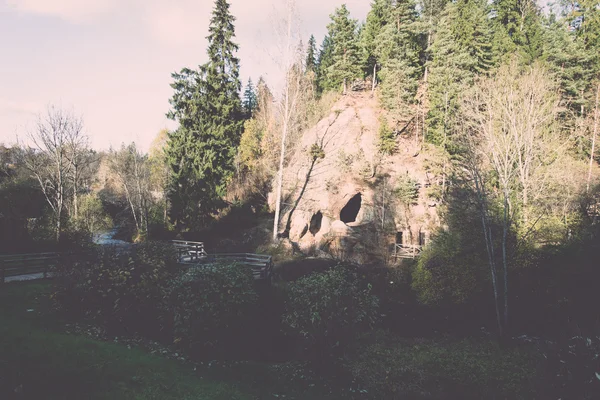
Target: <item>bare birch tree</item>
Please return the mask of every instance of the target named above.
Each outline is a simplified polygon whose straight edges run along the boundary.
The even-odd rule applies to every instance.
[[[515,222],[520,222],[520,229],[527,230],[532,229],[529,218],[531,191],[541,192],[544,185],[541,170],[553,162],[552,152],[560,151],[561,146],[553,129],[558,103],[554,84],[543,69],[536,65],[523,72],[517,63],[513,63],[503,66],[495,77],[481,81],[471,95],[466,98],[463,111],[467,120],[471,159],[480,160],[478,165],[471,167],[475,188],[480,200],[483,227],[487,247],[492,246],[493,242],[489,225],[489,203],[486,193],[486,182],[481,178],[486,175],[481,170],[485,164],[495,175],[500,196],[502,229],[501,244],[501,252],[503,283],[502,306],[498,307],[497,269],[492,255],[493,247],[488,248],[497,309],[502,309],[503,321],[499,325],[500,331],[505,332],[508,325],[509,312],[508,295],[508,272],[511,256],[507,247],[508,236]],[[516,220],[517,211],[521,212],[520,221]]]
[[[285,76],[282,92],[282,99],[280,104],[281,130],[280,150],[279,163],[276,186],[275,212],[273,228],[273,240],[277,240],[280,219],[282,200],[283,181],[287,142],[293,120],[296,113],[301,91],[300,88],[303,78],[303,74],[299,73],[298,69],[302,64],[302,55],[299,51],[297,44],[300,40],[300,36],[298,32],[298,18],[296,12],[296,4],[295,0],[286,0],[285,13],[281,21],[282,28],[279,33],[281,50],[281,58],[280,68],[284,72]]]
[[[39,115],[35,124],[35,128],[27,134],[28,140],[33,145],[30,147],[26,146],[21,153],[21,161],[37,181],[52,212],[55,225],[56,240],[59,241],[63,227],[62,222],[66,205],[70,195],[69,190],[72,185],[72,176],[74,168],[73,155],[87,148],[87,138],[83,131],[83,120],[72,113],[50,105],[44,113]]]
[[[591,140],[592,144],[591,148],[589,166],[587,179],[586,192],[589,193],[594,161],[596,146],[596,139],[600,122],[600,106],[599,102],[600,92],[600,82],[597,86],[595,101],[594,113],[592,127],[592,138]]]
[[[123,145],[119,151],[111,150],[109,158],[111,171],[114,173],[123,191],[134,221],[138,236],[145,237],[148,233],[148,225],[149,207],[151,199],[150,186],[150,171],[146,155],[139,152],[134,142],[127,146]]]

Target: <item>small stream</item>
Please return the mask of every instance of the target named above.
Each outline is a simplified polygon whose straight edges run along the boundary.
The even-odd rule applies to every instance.
[[[112,230],[97,234],[94,234],[93,238],[93,242],[96,244],[106,246],[111,246],[128,247],[132,245],[132,243],[128,242],[122,240],[114,239],[118,229],[114,228]]]

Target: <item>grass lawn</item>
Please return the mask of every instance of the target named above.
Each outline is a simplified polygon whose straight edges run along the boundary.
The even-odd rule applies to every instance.
[[[236,388],[233,384],[201,379],[194,374],[192,367],[117,344],[97,341],[84,337],[62,333],[57,323],[50,320],[42,313],[46,300],[45,296],[52,287],[46,283],[20,283],[0,286],[0,399],[6,400],[13,399],[160,399],[251,399],[255,397]]]

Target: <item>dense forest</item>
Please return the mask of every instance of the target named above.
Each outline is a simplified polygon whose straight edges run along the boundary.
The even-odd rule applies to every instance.
[[[232,358],[224,349],[238,338],[221,335],[227,328],[246,329],[249,305],[275,295],[274,320],[261,321],[268,327],[286,332],[275,357],[306,360],[317,376],[352,384],[352,398],[536,398],[593,399],[600,394],[600,316],[598,312],[600,269],[600,3],[596,0],[564,1],[543,6],[534,0],[373,0],[365,22],[354,19],[346,4],[332,11],[324,40],[301,35],[293,0],[286,1],[278,21],[284,28],[277,38],[282,83],[271,85],[261,76],[242,85],[234,18],[227,0],[216,0],[210,22],[206,63],[173,73],[169,116],[179,128],[158,133],[147,155],[131,143],[109,151],[92,150],[80,116],[54,106],[39,115],[24,145],[0,146],[0,253],[51,251],[96,251],[93,239],[105,231],[140,246],[129,263],[151,264],[153,246],[167,252],[158,241],[181,239],[203,241],[210,251],[267,253],[279,264],[279,284],[254,298],[236,266],[223,267],[222,273],[198,271],[180,277],[162,271],[174,284],[147,295],[147,302],[172,300],[166,308],[174,323],[147,328],[158,339],[170,328],[192,356],[201,359],[203,350],[193,335],[207,335],[212,357]],[[81,303],[100,310],[102,324],[132,332],[148,322],[125,312],[82,297]],[[82,277],[67,268],[57,271],[65,305],[75,288],[108,293],[85,282],[110,266],[106,253],[99,267]],[[324,222],[320,207],[304,209],[314,184],[334,199],[335,218],[324,212],[331,230],[318,236]],[[363,138],[374,130],[373,151],[360,157],[330,147],[353,135]],[[367,188],[351,201],[339,194],[342,180]],[[408,234],[416,253],[406,259],[392,256]],[[120,301],[138,305],[139,315],[161,314],[165,309],[141,307],[123,291]],[[356,223],[361,203],[371,211],[364,228]],[[343,126],[346,111],[361,122],[359,127]],[[222,280],[230,298],[217,297]],[[418,218],[420,208],[433,217],[424,222]],[[354,201],[359,201],[356,213],[346,219]],[[193,324],[196,317],[205,322],[204,328]]]

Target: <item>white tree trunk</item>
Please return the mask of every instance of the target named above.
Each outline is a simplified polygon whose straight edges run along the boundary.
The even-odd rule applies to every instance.
[[[586,191],[589,192],[593,169],[594,157],[595,154],[596,140],[599,123],[600,115],[599,105],[600,89],[600,83],[597,88],[596,98],[595,102],[594,119],[592,134],[592,145],[590,157]]]

